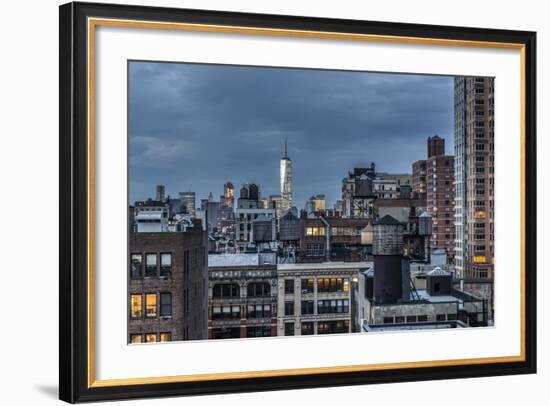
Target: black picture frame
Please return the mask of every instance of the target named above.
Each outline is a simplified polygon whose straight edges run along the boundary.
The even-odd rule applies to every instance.
[[[60,135],[60,231],[59,308],[60,314],[59,368],[59,398],[68,402],[77,402],[152,397],[243,392],[444,379],[536,373],[536,36],[534,32],[334,19],[136,6],[84,3],[70,3],[60,6],[60,33],[59,37],[60,61],[60,98],[59,113]],[[477,41],[520,44],[524,47],[525,67],[524,145],[525,149],[524,188],[524,212],[525,246],[524,259],[525,277],[524,360],[516,362],[409,368],[360,372],[345,372],[188,382],[158,383],[96,387],[90,386],[88,376],[88,315],[87,311],[89,287],[86,272],[88,264],[88,230],[87,147],[87,17],[96,17],[181,23],[189,23],[344,33],[466,41]]]

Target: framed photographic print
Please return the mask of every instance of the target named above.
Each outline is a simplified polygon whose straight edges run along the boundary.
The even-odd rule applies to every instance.
[[[531,32],[84,3],[70,3],[60,7],[60,399],[70,402],[347,385],[529,373],[536,372],[536,296],[535,33]]]

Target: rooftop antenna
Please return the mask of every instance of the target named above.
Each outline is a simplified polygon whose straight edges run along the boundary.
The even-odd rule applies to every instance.
[[[287,151],[287,137],[285,137],[285,144],[284,157],[282,158],[288,158]]]

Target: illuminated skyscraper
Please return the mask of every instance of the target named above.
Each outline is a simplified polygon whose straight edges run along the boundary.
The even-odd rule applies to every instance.
[[[290,209],[292,205],[292,162],[287,153],[287,141],[285,138],[285,146],[284,155],[281,159],[280,164],[280,184],[281,206],[281,210],[279,216],[285,215]]]
[[[456,237],[455,242],[455,270],[458,277],[472,278],[493,279],[494,265],[494,79],[479,77],[459,77],[454,80],[455,121],[455,179],[456,187],[455,220]]]
[[[233,208],[234,204],[234,186],[232,182],[227,182],[224,186],[224,206],[229,207]]]

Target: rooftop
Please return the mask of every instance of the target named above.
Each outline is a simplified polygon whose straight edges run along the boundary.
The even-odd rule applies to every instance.
[[[385,216],[375,222],[375,225],[401,225],[401,222],[400,222],[396,219],[393,217],[389,215],[385,215]]]
[[[271,265],[275,265],[275,262],[271,263],[265,263],[265,259],[269,259],[270,253],[265,254],[251,253],[240,253],[236,254],[212,254],[208,255],[208,268],[219,267],[237,267],[248,266]],[[262,258],[262,262],[260,265],[260,258]]]
[[[282,264],[278,264],[277,269],[280,270],[312,270],[351,269],[365,269],[373,266],[372,261],[354,262],[339,262],[335,261],[335,262],[308,263],[300,263]]]
[[[162,218],[162,213],[159,209],[158,211],[143,211],[139,212],[136,216],[136,220],[138,221],[143,220],[161,220]]]
[[[421,299],[425,300],[431,303],[452,302],[460,302],[462,301],[458,298],[454,296],[450,295],[435,295],[433,296],[429,294],[427,290],[417,290],[417,292]]]

